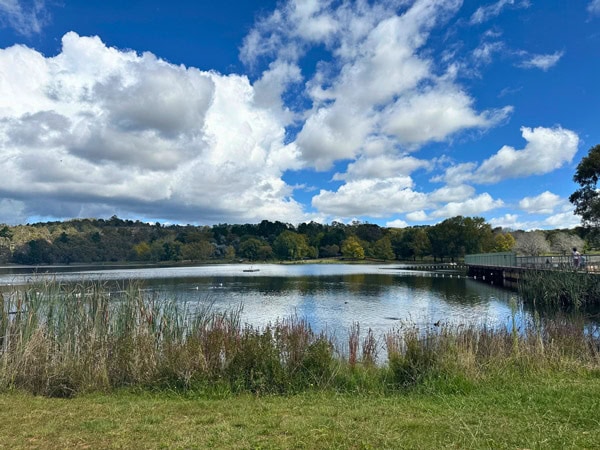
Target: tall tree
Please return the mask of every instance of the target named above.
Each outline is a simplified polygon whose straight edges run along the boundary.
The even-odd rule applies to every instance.
[[[600,195],[597,189],[597,186],[600,175],[600,145],[596,145],[589,150],[588,155],[584,157],[578,165],[573,180],[581,186],[569,198],[570,202],[575,205],[575,213],[581,216],[583,225],[587,227],[596,228],[600,225]]]

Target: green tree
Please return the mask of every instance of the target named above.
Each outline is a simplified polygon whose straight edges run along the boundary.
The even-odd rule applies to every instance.
[[[204,261],[210,259],[214,255],[215,251],[215,246],[209,242],[203,240],[184,244],[181,248],[181,258],[184,260],[200,261]]]
[[[8,226],[4,225],[0,230],[0,238],[5,238],[10,239],[12,236],[12,232]]]
[[[597,186],[600,175],[600,145],[596,145],[589,150],[588,155],[584,157],[578,165],[573,179],[581,187],[572,194],[569,198],[570,202],[575,205],[575,213],[581,216],[583,225],[587,227],[597,229],[600,224],[600,195],[597,189]]]
[[[512,251],[515,246],[516,242],[514,237],[509,233],[500,232],[494,235],[494,239],[495,243],[493,251],[498,252],[508,252]]]
[[[286,230],[279,235],[275,240],[273,244],[273,250],[279,259],[289,259],[296,260],[305,258],[311,256],[315,256],[313,249],[309,246],[305,235],[299,234],[293,231]]]
[[[372,247],[373,255],[376,258],[386,260],[391,260],[395,259],[395,255],[393,251],[390,238],[387,236],[378,240],[374,243]]]
[[[409,244],[412,250],[415,260],[417,258],[421,258],[431,252],[431,243],[428,234],[424,228],[415,228],[412,236],[412,240]]]
[[[251,237],[245,240],[240,244],[239,251],[239,255],[250,260],[266,260],[272,258],[273,254],[272,248],[266,241],[256,238]]]
[[[151,256],[151,249],[150,245],[146,242],[144,241],[134,246],[133,249],[135,253],[137,259],[142,261],[149,260]]]
[[[324,246],[319,249],[319,256],[326,258],[331,257],[335,257],[339,256],[340,251],[340,247],[338,245],[332,244],[334,245],[328,245]]]
[[[434,258],[440,257],[441,258],[449,257],[453,260],[466,254],[479,253],[493,250],[495,243],[491,227],[482,217],[469,217],[457,216],[445,220],[429,229],[429,236],[431,243]]]
[[[351,236],[344,241],[343,241],[341,249],[344,258],[355,259],[365,259],[365,252],[359,240],[355,236]]]

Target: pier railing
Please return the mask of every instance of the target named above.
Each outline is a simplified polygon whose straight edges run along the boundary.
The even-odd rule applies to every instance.
[[[497,253],[475,254],[465,256],[465,265],[470,266],[495,267],[514,267],[532,269],[561,270],[571,270],[575,269],[593,272],[600,272],[600,255],[581,255],[578,267],[575,266],[575,261],[571,255],[561,256],[518,256],[512,252],[501,252]]]

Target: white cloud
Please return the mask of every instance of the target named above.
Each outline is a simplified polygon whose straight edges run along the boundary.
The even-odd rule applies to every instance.
[[[515,0],[499,0],[492,4],[486,6],[482,6],[477,9],[473,14],[470,19],[471,24],[480,24],[489,20],[497,16],[507,7],[511,7],[527,8],[530,4],[528,0],[521,1],[515,2]]]
[[[463,92],[452,86],[439,85],[435,88],[421,92],[415,92],[400,98],[384,112],[384,119],[383,130],[396,136],[400,142],[411,144],[420,144],[430,141],[442,141],[448,136],[461,130],[469,128],[488,128],[505,119],[513,109],[509,107],[494,111],[489,111],[479,114],[475,113],[471,106],[473,100]]]
[[[302,80],[301,71],[298,65],[282,61],[276,61],[271,63],[268,70],[264,71],[260,79],[254,83],[255,99],[257,105],[266,108],[278,110],[280,115],[286,118],[285,122],[291,122],[293,118],[293,113],[283,103],[282,96],[288,88],[290,84],[298,83]]]
[[[25,2],[21,0],[0,0],[0,27],[3,25],[11,27],[18,33],[25,36],[29,36],[40,33],[42,28],[48,22],[48,15],[45,5],[45,1],[41,0],[36,0],[29,2]]]
[[[522,62],[519,66],[526,68],[537,68],[546,71],[552,67],[557,64],[564,54],[564,51],[558,51],[551,54],[533,55],[529,56],[527,60]]]
[[[564,200],[559,196],[548,191],[546,191],[535,197],[524,197],[519,203],[519,208],[531,214],[552,214],[558,206],[564,203]]]
[[[454,80],[456,70],[451,67],[441,76],[434,60],[423,50],[432,29],[458,11],[462,2],[458,0],[419,0],[411,3],[383,2],[325,2],[290,0],[282,4],[270,15],[258,21],[245,40],[241,55],[246,64],[255,65],[267,58],[274,67],[296,66],[312,45],[324,46],[326,55],[316,66],[316,72],[306,83],[305,98],[312,105],[305,111],[297,110],[297,117],[303,117],[295,142],[305,164],[318,170],[326,170],[340,159],[358,159],[368,154],[371,143],[387,140],[390,154],[396,149],[413,150],[431,141],[442,141],[466,129],[492,127],[511,112],[510,107],[478,112],[473,108],[473,100]]]
[[[445,181],[448,185],[452,186],[461,185],[471,180],[473,176],[472,174],[477,167],[477,164],[473,162],[468,162],[466,163],[452,164],[445,170],[444,174],[433,176],[430,181],[436,183]]]
[[[504,43],[497,41],[495,42],[484,42],[473,51],[473,56],[477,63],[482,64],[486,64],[490,63],[494,54],[500,52],[504,47]]]
[[[366,179],[348,182],[342,186],[335,192],[323,190],[312,199],[312,205],[320,212],[327,215],[344,217],[368,215],[375,217],[383,217],[424,208],[427,204],[427,195],[419,192],[412,191],[412,180],[408,177],[399,177],[382,180],[372,180]]]
[[[300,150],[303,158],[309,164],[320,170],[328,169],[336,160],[355,158],[359,153],[362,145],[365,141],[373,128],[373,119],[365,116],[363,111],[355,107],[344,105],[340,102],[330,107],[319,109],[309,116],[295,142]]]
[[[588,8],[588,12],[595,15],[600,15],[600,0],[592,0],[589,4],[587,10]]]
[[[519,216],[515,214],[511,214],[507,213],[504,216],[490,219],[489,222],[493,227],[500,227],[506,229],[516,230],[523,229],[527,229],[526,223],[519,221]]]
[[[483,193],[476,197],[460,202],[450,202],[430,214],[432,218],[451,217],[459,215],[466,216],[476,216],[488,211],[504,206],[504,202],[499,199],[494,199],[487,193]]]
[[[77,217],[84,207],[89,211],[121,211],[130,216],[203,222],[260,220],[266,218],[297,222],[307,218],[301,206],[291,198],[293,189],[282,180],[283,171],[300,167],[299,152],[294,144],[285,145],[285,126],[277,105],[263,99],[258,105],[254,88],[245,76],[226,76],[170,64],[149,53],[140,54],[106,47],[98,37],[89,38],[70,33],[64,35],[62,52],[51,59],[21,45],[0,50],[0,143],[3,157],[0,161],[0,172],[12,174],[2,182],[3,198],[23,201],[28,215]]]
[[[574,228],[581,225],[581,217],[574,214],[573,215],[573,211],[555,214],[545,219],[543,223],[546,227],[559,228]]]
[[[437,203],[452,202],[460,202],[473,197],[475,193],[475,189],[471,186],[466,185],[462,184],[456,185],[449,185],[436,190],[429,194],[430,200]]]
[[[570,211],[566,211],[551,215],[543,219],[536,218],[533,220],[527,220],[521,219],[517,214],[505,214],[504,216],[490,219],[489,222],[493,227],[500,227],[513,230],[523,230],[527,231],[545,229],[568,228],[574,228],[580,225],[582,219],[578,216],[574,215],[572,209]]]
[[[517,150],[509,146],[504,146],[494,155],[483,162],[470,177],[463,170],[469,166],[459,166],[462,176],[478,183],[495,183],[505,179],[545,174],[557,169],[571,162],[578,148],[579,138],[574,132],[560,127],[550,128],[539,127],[535,128],[521,127],[522,137],[528,142],[523,150]]]
[[[412,212],[406,214],[406,217],[409,221],[414,222],[423,222],[429,220],[428,216],[427,215],[424,210],[421,210]]]
[[[391,228],[404,228],[408,226],[408,223],[400,219],[395,219],[397,220],[390,221],[385,224],[386,227]]]
[[[348,165],[346,173],[336,173],[333,178],[337,180],[380,179],[391,178],[399,176],[408,176],[416,170],[423,168],[428,169],[433,166],[429,161],[421,160],[410,156],[396,157],[385,155],[381,155],[368,158],[362,157]]]

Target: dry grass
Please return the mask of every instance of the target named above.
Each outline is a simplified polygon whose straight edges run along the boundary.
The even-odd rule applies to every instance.
[[[327,336],[314,333],[305,321],[294,317],[259,329],[240,324],[240,310],[222,313],[174,301],[158,301],[137,283],[115,286],[99,283],[60,284],[49,279],[3,295],[0,307],[0,390],[17,389],[52,397],[68,397],[87,392],[106,392],[125,387],[164,391],[226,392],[264,394],[287,394],[315,390],[382,393],[419,387],[461,391],[484,379],[504,373],[528,374],[551,370],[597,369],[600,365],[600,331],[572,318],[537,319],[518,328],[514,320],[511,328],[492,328],[443,324],[421,330],[412,324],[405,324],[389,332],[381,344],[369,329],[363,338],[356,323],[349,332],[349,352],[340,352]],[[386,362],[377,364],[380,350],[385,350]]]

